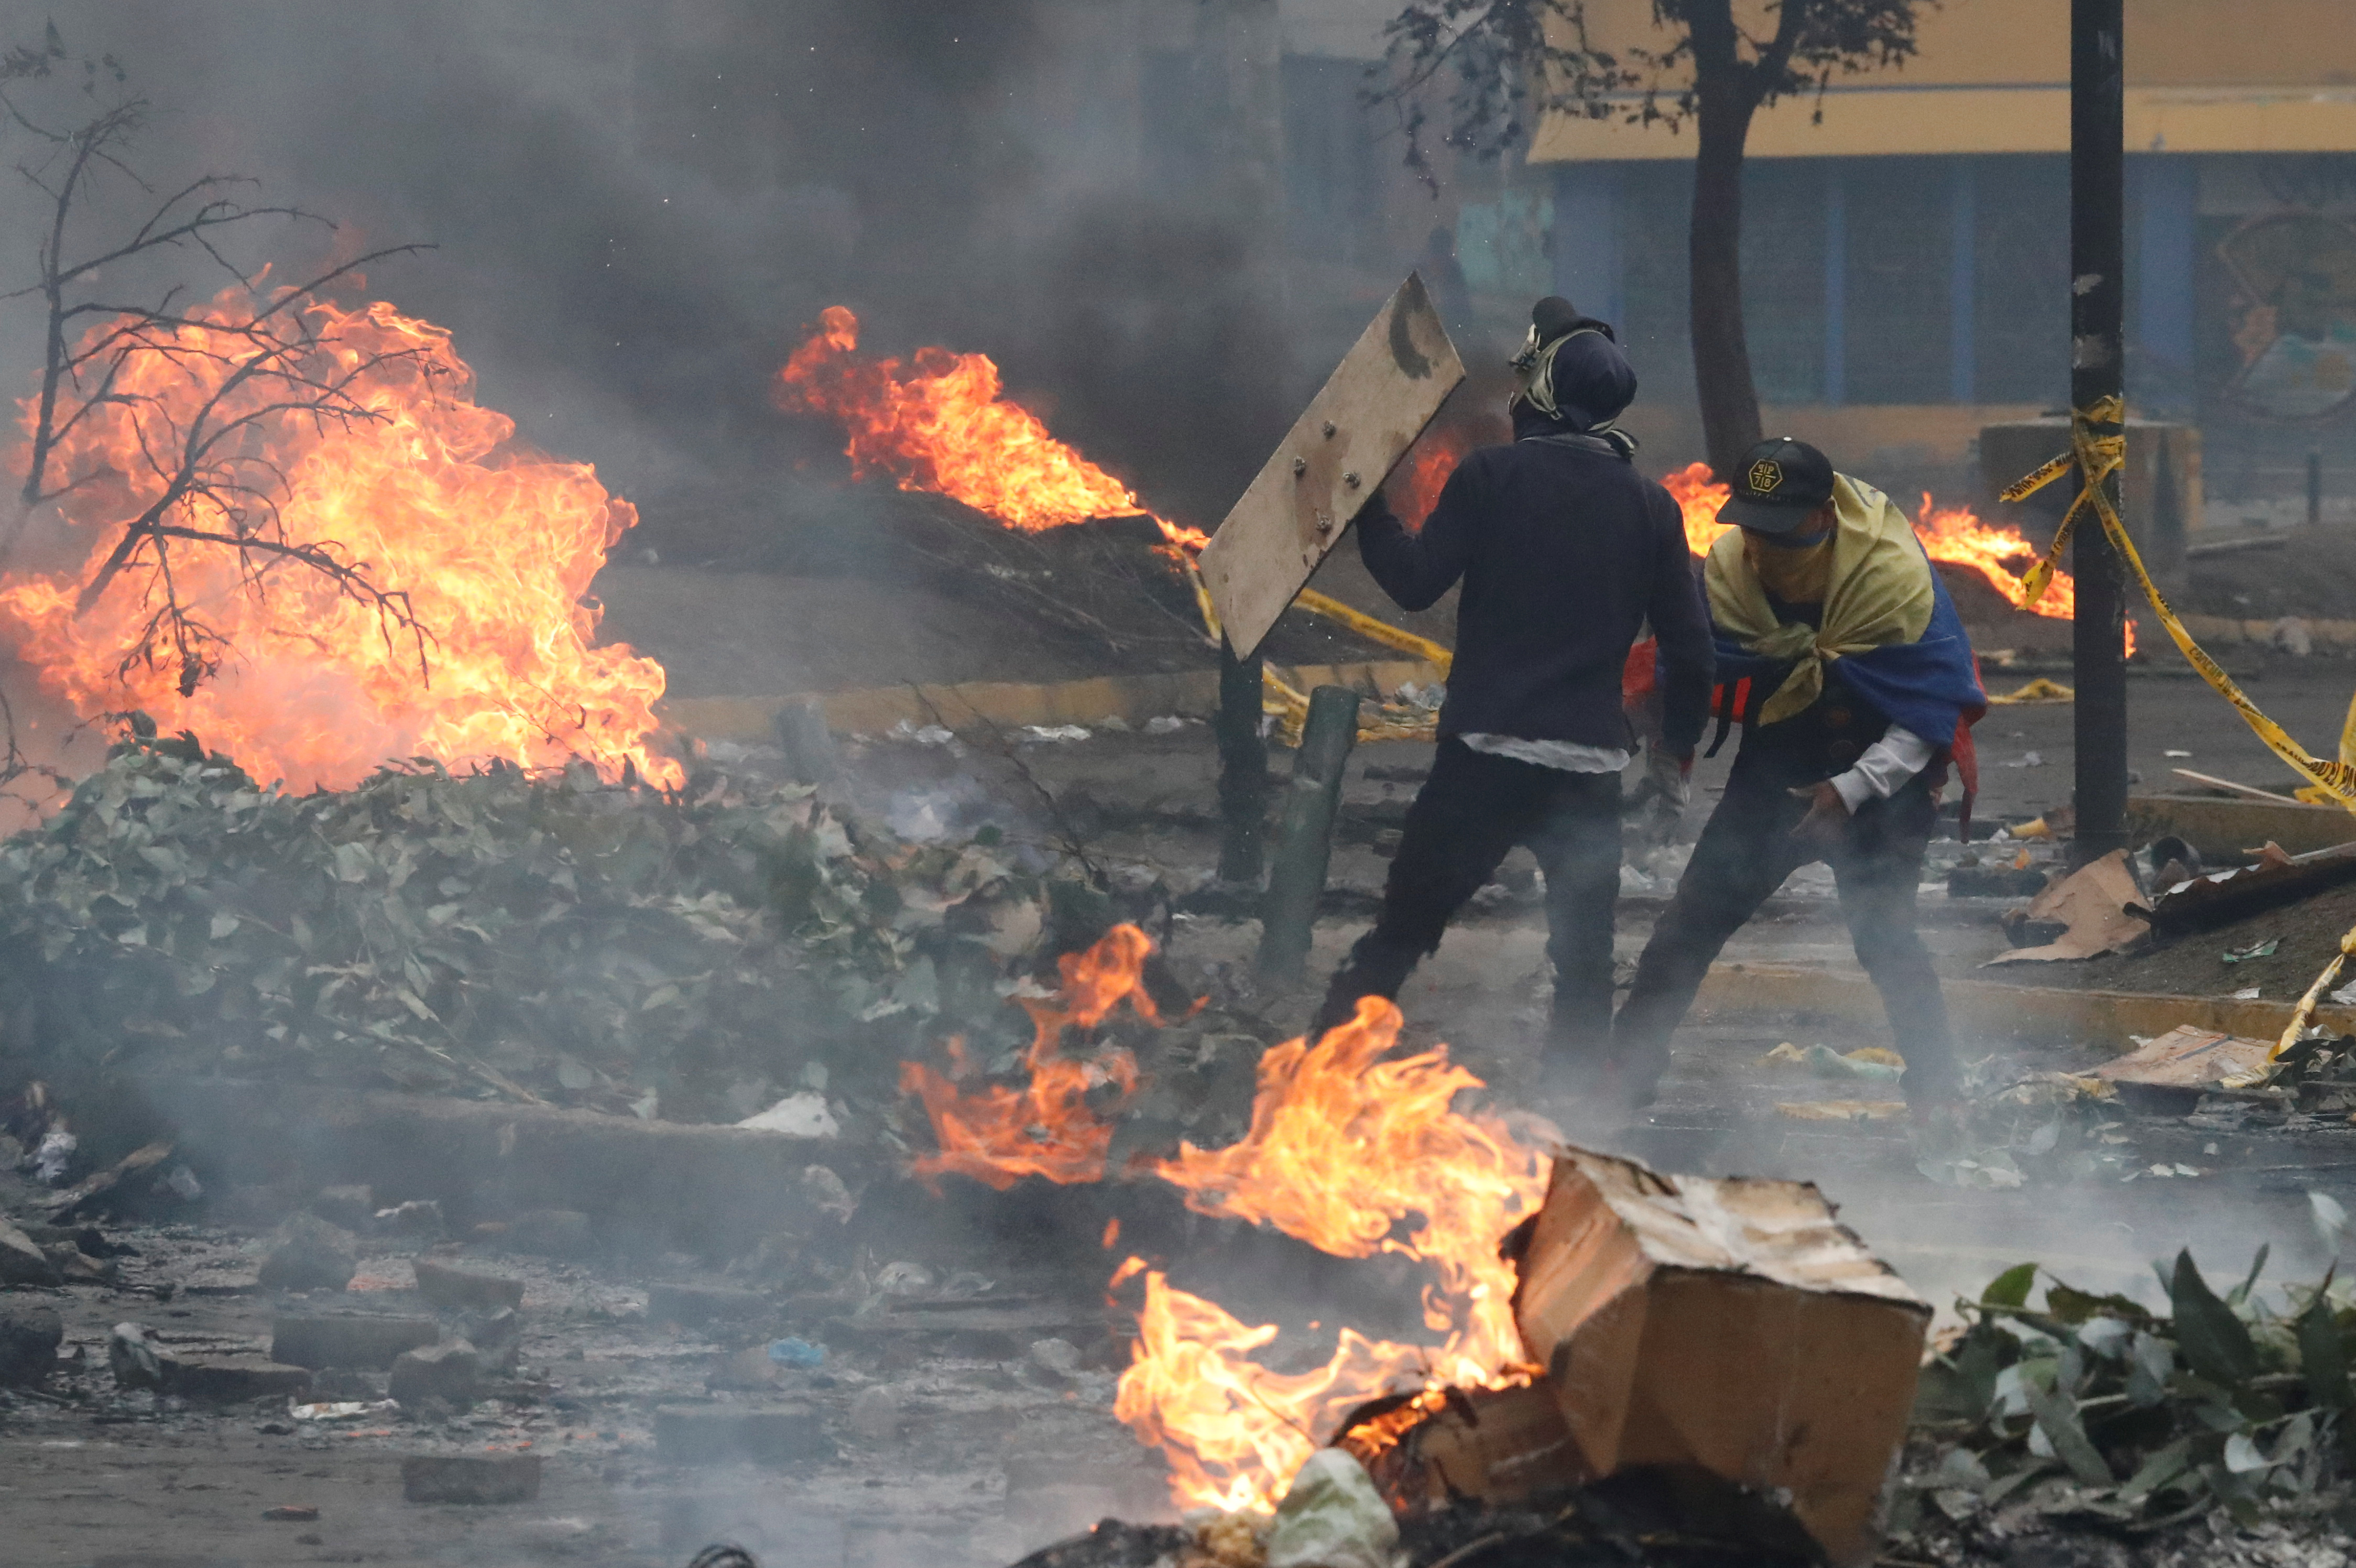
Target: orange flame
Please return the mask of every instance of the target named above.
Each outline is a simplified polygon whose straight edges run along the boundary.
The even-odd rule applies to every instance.
[[[1395,515],[1412,532],[1418,531],[1437,503],[1447,480],[1462,460],[1480,446],[1476,431],[1462,423],[1433,426],[1413,445],[1384,484],[1385,496]]]
[[[1272,1507],[1307,1455],[1354,1406],[1399,1387],[1506,1386],[1526,1373],[1510,1303],[1514,1271],[1497,1253],[1499,1239],[1543,1199],[1546,1164],[1491,1115],[1453,1111],[1454,1096],[1483,1086],[1441,1047],[1387,1061],[1403,1020],[1394,1004],[1367,997],[1354,1019],[1312,1045],[1300,1038],[1269,1049],[1259,1064],[1252,1126],[1238,1144],[1215,1151],[1185,1146],[1154,1173],[1182,1188],[1196,1211],[1266,1223],[1338,1257],[1399,1252],[1430,1265],[1436,1278],[1424,1294],[1425,1325],[1443,1339],[1437,1348],[1374,1341],[1346,1328],[1326,1367],[1299,1375],[1272,1374],[1249,1359],[1279,1333],[1274,1325],[1248,1329],[1217,1307],[1151,1275],[1133,1362],[1120,1380],[1115,1413],[1170,1458],[1174,1498],[1181,1506]]]
[[[1004,398],[999,369],[988,356],[926,346],[909,360],[857,359],[858,322],[853,311],[837,305],[821,312],[821,329],[796,350],[778,375],[775,398],[787,411],[822,413],[844,424],[854,478],[888,474],[902,490],[943,494],[1021,532],[1038,532],[1106,517],[1150,516],[1174,547],[1199,552],[1209,536],[1152,514],[1128,487],[1054,435],[1036,415]]]
[[[297,788],[351,786],[389,758],[427,755],[456,768],[503,760],[548,767],[584,757],[615,779],[626,762],[658,783],[680,782],[679,764],[648,749],[666,672],[624,645],[593,646],[600,613],[584,596],[608,550],[637,520],[633,508],[600,487],[590,466],[540,457],[510,445],[514,422],[473,402],[473,376],[443,329],[378,303],[348,311],[323,302],[305,306],[327,354],[346,366],[396,353],[351,389],[382,420],[343,426],[264,407],[272,394],[230,384],[235,356],[204,352],[209,330],[251,320],[252,304],[234,288],[124,363],[114,389],[133,401],[95,404],[55,450],[56,473],[73,485],[58,504],[65,521],[94,538],[87,562],[74,574],[16,575],[0,592],[0,617],[43,685],[87,717],[142,708],[168,731],[189,728],[262,778]],[[284,478],[279,519],[290,543],[334,544],[382,588],[405,595],[429,638],[422,673],[414,644],[386,637],[377,615],[301,567],[269,573],[264,595],[243,582],[230,547],[184,541],[176,543],[171,564],[181,596],[234,650],[215,678],[183,697],[177,668],[122,663],[153,609],[141,573],[123,572],[84,615],[73,607],[127,522],[164,492],[139,447],[160,418],[184,430],[212,398],[215,424],[250,417],[260,457]]]
[[[2028,603],[2023,577],[2042,553],[2013,526],[1984,524],[1967,507],[1939,508],[1927,491],[1913,524],[1927,555],[1934,562],[1974,569],[2008,603],[2042,618],[2063,620],[2074,618],[2074,582],[2070,574],[2057,569],[2046,591],[2035,604]],[[1663,484],[1680,506],[1690,551],[1705,556],[1717,541],[1735,526],[1718,521],[1719,510],[1731,494],[1729,485],[1713,482],[1708,464],[1697,461],[1664,478]],[[2126,650],[2130,656],[2136,647],[2132,621],[2126,630]]]
[[[1170,1462],[1173,1498],[1183,1507],[1272,1508],[1304,1459],[1356,1405],[1395,1390],[1511,1386],[1527,1375],[1510,1305],[1515,1275],[1497,1251],[1499,1239],[1543,1199],[1546,1160],[1517,1142],[1495,1116],[1452,1110],[1455,1096],[1484,1086],[1440,1047],[1387,1061],[1403,1020],[1395,1004],[1368,997],[1354,1020],[1312,1045],[1301,1038],[1270,1048],[1259,1062],[1251,1126],[1236,1145],[1211,1151],[1186,1144],[1151,1172],[1183,1189],[1195,1211],[1267,1223],[1339,1257],[1399,1252],[1433,1269],[1422,1305],[1437,1347],[1382,1342],[1344,1327],[1326,1366],[1297,1374],[1272,1372],[1251,1358],[1280,1335],[1278,1326],[1246,1326],[1215,1303],[1182,1291],[1134,1256],[1111,1276],[1114,1288],[1144,1273],[1145,1293],[1132,1363],[1119,1381],[1115,1413]],[[1002,1190],[1027,1174],[1068,1183],[1102,1177],[1112,1128],[1086,1103],[1088,1092],[1108,1082],[1125,1095],[1138,1081],[1134,1059],[1116,1049],[1083,1064],[1056,1054],[1063,1026],[1098,1024],[1122,1000],[1155,1022],[1139,978],[1151,942],[1134,926],[1118,927],[1088,952],[1063,959],[1064,993],[1055,1003],[1028,1003],[1038,1030],[1029,1055],[1032,1084],[966,1093],[920,1063],[904,1067],[902,1087],[923,1100],[942,1151],[916,1162],[919,1173],[960,1172]]]
[[[1023,1000],[1034,1024],[1034,1036],[1024,1059],[1032,1079],[1023,1090],[992,1084],[971,1094],[920,1061],[903,1062],[899,1087],[923,1102],[939,1149],[915,1161],[915,1170],[930,1182],[944,1171],[965,1175],[1001,1191],[1033,1174],[1060,1184],[1092,1182],[1104,1176],[1113,1126],[1092,1107],[1089,1097],[1110,1087],[1118,1100],[1135,1089],[1139,1073],[1132,1055],[1116,1046],[1084,1062],[1061,1054],[1065,1026],[1095,1027],[1124,1000],[1148,1023],[1161,1020],[1141,978],[1151,940],[1135,925],[1118,925],[1087,952],[1066,954],[1059,960],[1062,991],[1056,1001]],[[957,1079],[967,1075],[962,1042],[950,1043]]]
[[[1730,486],[1713,481],[1708,464],[1697,461],[1664,477],[1662,483],[1679,505],[1690,553],[1706,558],[1718,538],[1731,531],[1734,525],[1717,521],[1719,510],[1730,496]]]

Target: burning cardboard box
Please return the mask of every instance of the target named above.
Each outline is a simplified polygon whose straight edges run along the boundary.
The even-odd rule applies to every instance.
[[[1585,1470],[1601,1477],[1633,1466],[1696,1466],[1783,1501],[1837,1563],[1870,1558],[1876,1505],[1905,1430],[1932,1308],[1868,1251],[1812,1183],[1662,1176],[1629,1161],[1569,1149],[1558,1155],[1544,1208],[1509,1240],[1517,1250],[1516,1321],[1530,1356],[1543,1368]]]

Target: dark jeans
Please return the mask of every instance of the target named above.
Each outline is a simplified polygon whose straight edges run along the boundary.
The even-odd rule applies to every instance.
[[[1355,947],[1334,976],[1314,1028],[1319,1033],[1350,1018],[1357,999],[1373,993],[1394,999],[1416,963],[1437,948],[1449,921],[1518,843],[1530,848],[1545,874],[1555,991],[1548,1041],[1550,1059],[1600,1052],[1609,1037],[1612,988],[1612,934],[1621,860],[1620,775],[1575,773],[1474,751],[1452,737],[1440,743],[1432,770],[1409,810],[1377,923]]]
[[[1957,1078],[1947,1017],[1935,969],[1915,929],[1915,898],[1927,839],[1937,819],[1934,797],[1920,776],[1887,800],[1869,800],[1851,816],[1829,854],[1804,846],[1790,836],[1808,805],[1787,791],[1816,782],[1822,771],[1780,766],[1772,753],[1755,757],[1749,750],[1739,756],[1724,796],[1705,827],[1673,899],[1640,958],[1634,983],[1614,1023],[1613,1055],[1633,1087],[1648,1088],[1668,1063],[1667,1044],[1723,945],[1799,865],[1821,858],[1830,863],[1857,956],[1879,991],[1907,1070],[1903,1080],[1909,1101],[1924,1104],[1953,1093]]]

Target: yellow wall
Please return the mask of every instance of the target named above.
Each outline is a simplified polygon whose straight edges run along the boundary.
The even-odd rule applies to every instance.
[[[2126,0],[2126,146],[2135,150],[2185,152],[2304,152],[2356,150],[2356,5],[2350,0]],[[1837,78],[1820,103],[1813,93],[1763,110],[1754,122],[1746,150],[1756,157],[2067,151],[2068,6],[2065,0],[1950,0],[1922,12],[1918,26],[1919,55],[1901,68]],[[1691,133],[1555,114],[1540,124],[1530,157],[1533,162],[1683,158],[1691,155]],[[1649,30],[1650,0],[1589,0],[1591,37],[1604,48],[1664,38]],[[1754,29],[1768,25],[1762,0],[1740,0],[1755,10]]]

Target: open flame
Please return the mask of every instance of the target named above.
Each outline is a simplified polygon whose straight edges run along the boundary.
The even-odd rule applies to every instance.
[[[776,399],[787,411],[825,413],[844,425],[854,478],[886,473],[904,490],[943,494],[1021,532],[1036,532],[1107,517],[1152,516],[1173,546],[1199,551],[1208,535],[1154,515],[1123,483],[1054,435],[1035,414],[1003,397],[1000,370],[988,356],[925,346],[910,360],[859,359],[857,317],[838,305],[822,311],[820,329],[794,352],[776,378]]]
[[[0,591],[0,622],[43,685],[87,718],[139,708],[167,730],[190,729],[261,777],[296,788],[351,786],[389,758],[427,756],[456,768],[500,760],[541,767],[586,758],[610,779],[631,763],[641,777],[669,785],[682,778],[678,763],[649,749],[665,671],[625,646],[593,647],[600,610],[584,596],[608,550],[637,520],[630,504],[605,492],[589,465],[547,459],[513,446],[514,422],[473,402],[473,376],[443,329],[378,303],[348,310],[320,301],[308,306],[323,353],[348,366],[393,353],[351,390],[381,420],[344,425],[256,406],[267,398],[229,383],[235,360],[203,351],[208,329],[250,319],[250,300],[233,288],[126,360],[116,390],[148,401],[97,403],[59,442],[54,472],[73,485],[56,505],[66,522],[94,539],[86,563],[76,572],[12,574]],[[382,588],[404,596],[428,636],[423,671],[414,643],[387,635],[376,614],[298,566],[271,571],[254,592],[229,546],[178,542],[171,560],[181,595],[234,650],[214,678],[182,694],[179,669],[123,660],[153,610],[141,573],[122,573],[82,615],[74,605],[127,522],[164,492],[139,446],[165,424],[185,430],[215,398],[220,420],[248,415],[256,455],[284,478],[279,518],[290,543],[333,544]]]
[[[1968,507],[1939,507],[1926,491],[1913,525],[1928,556],[1934,562],[1974,569],[2008,603],[2042,618],[2063,620],[2074,619],[2074,581],[2069,573],[2057,569],[2047,590],[2035,604],[2028,604],[2024,578],[2042,553],[2013,526],[1984,524]],[[1713,481],[1707,463],[1696,462],[1664,478],[1663,484],[1679,504],[1690,551],[1705,556],[1717,540],[1735,526],[1718,521],[1719,510],[1731,494],[1730,486]],[[2130,656],[2136,649],[2133,621],[2128,622],[2125,649]]]
[[[1462,460],[1481,445],[1477,430],[1462,422],[1436,423],[1417,440],[1384,483],[1384,495],[1395,515],[1412,532],[1419,531],[1437,503],[1447,480]]]
[[[1268,1224],[1340,1257],[1400,1252],[1431,1268],[1422,1306],[1438,1345],[1387,1343],[1344,1327],[1326,1365],[1296,1374],[1273,1371],[1253,1358],[1280,1334],[1277,1325],[1246,1326],[1213,1301],[1183,1292],[1136,1257],[1122,1263],[1113,1283],[1145,1274],[1138,1337],[1117,1394],[1116,1414],[1170,1461],[1173,1498],[1183,1507],[1272,1508],[1306,1456],[1358,1405],[1388,1392],[1510,1384],[1526,1374],[1510,1306],[1513,1270],[1497,1253],[1499,1239],[1543,1199],[1545,1160],[1517,1142],[1496,1116],[1453,1110],[1455,1096],[1484,1086],[1439,1047],[1387,1061],[1402,1022],[1395,1004],[1369,997],[1354,1020],[1313,1043],[1296,1038],[1262,1056],[1250,1128],[1237,1144],[1211,1151],[1186,1144],[1150,1173],[1180,1187],[1195,1211]],[[1064,1025],[1098,1023],[1123,1000],[1152,1019],[1138,979],[1151,942],[1133,926],[1121,926],[1088,952],[1062,960],[1064,995],[1029,1004],[1039,1030],[1029,1056],[1033,1081],[1022,1090],[994,1086],[966,1091],[918,1064],[904,1070],[903,1086],[924,1101],[942,1152],[916,1162],[920,1174],[957,1171],[1002,1189],[1027,1174],[1069,1183],[1103,1176],[1111,1128],[1086,1099],[1106,1082],[1123,1095],[1136,1084],[1136,1066],[1124,1051],[1077,1063],[1056,1052]]]
[[[958,1086],[970,1070],[961,1041],[951,1041],[952,1078],[916,1061],[903,1061],[899,1086],[920,1100],[933,1126],[939,1152],[917,1158],[914,1169],[930,1182],[945,1172],[965,1175],[1001,1191],[1033,1174],[1061,1184],[1091,1182],[1103,1177],[1113,1128],[1090,1101],[1124,1099],[1137,1086],[1138,1067],[1129,1051],[1114,1046],[1084,1061],[1062,1054],[1063,1034],[1067,1026],[1093,1029],[1124,1001],[1148,1023],[1161,1020],[1141,978],[1151,940],[1134,924],[1117,926],[1087,952],[1065,954],[1058,961],[1062,986],[1055,1000],[1023,999],[1034,1022],[1034,1038],[1024,1058],[1031,1081],[1021,1090],[991,1084],[969,1093]]]
[[[1266,1223],[1338,1257],[1398,1252],[1430,1265],[1435,1277],[1423,1294],[1425,1325],[1442,1339],[1437,1348],[1372,1340],[1346,1328],[1326,1367],[1290,1377],[1267,1371],[1249,1354],[1277,1337],[1274,1325],[1248,1330],[1215,1305],[1183,1293],[1151,1273],[1132,1364],[1120,1380],[1115,1413],[1171,1459],[1173,1498],[1183,1507],[1271,1508],[1318,1441],[1330,1441],[1343,1415],[1368,1400],[1403,1388],[1504,1387],[1526,1374],[1511,1308],[1514,1271],[1498,1254],[1499,1239],[1543,1201],[1546,1161],[1518,1143],[1495,1116],[1452,1110],[1455,1096],[1484,1085],[1450,1059],[1445,1046],[1387,1061],[1403,1020],[1395,1004],[1374,996],[1361,1000],[1355,1018],[1312,1045],[1303,1037],[1270,1048],[1260,1060],[1251,1129],[1227,1149],[1183,1148],[1153,1173],[1183,1189],[1194,1210]]]

